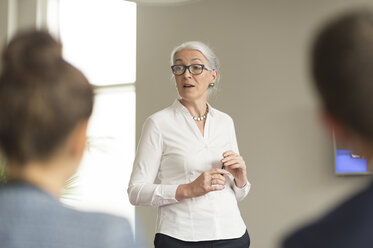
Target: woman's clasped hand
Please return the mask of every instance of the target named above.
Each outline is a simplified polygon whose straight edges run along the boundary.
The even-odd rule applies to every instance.
[[[243,157],[237,154],[230,150],[223,153],[223,158],[221,161],[225,168],[231,173],[235,180],[235,183],[237,187],[241,188],[245,186],[247,182],[246,169],[246,165],[244,160]]]

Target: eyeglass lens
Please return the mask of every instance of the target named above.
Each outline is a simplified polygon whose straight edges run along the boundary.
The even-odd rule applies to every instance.
[[[182,65],[174,65],[172,68],[174,74],[177,75],[181,75],[185,73],[186,69],[188,69],[191,74],[196,75],[201,74],[203,70],[204,66],[199,64],[193,64],[188,66]]]

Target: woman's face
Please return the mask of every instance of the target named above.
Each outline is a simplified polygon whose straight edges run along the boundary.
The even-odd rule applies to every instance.
[[[204,69],[201,74],[197,75],[190,74],[190,70],[186,69],[183,75],[175,75],[176,82],[178,91],[182,99],[189,101],[202,100],[206,101],[208,93],[208,88],[209,84],[215,81],[217,77],[217,70],[209,71]],[[183,65],[188,66],[194,64],[202,64],[210,68],[210,66],[207,60],[202,53],[196,50],[185,49],[180,51],[176,53],[174,60],[174,65]]]

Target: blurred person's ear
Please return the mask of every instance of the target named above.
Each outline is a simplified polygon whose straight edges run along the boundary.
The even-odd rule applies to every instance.
[[[329,130],[333,131],[335,139],[340,142],[343,143],[344,143],[347,141],[348,135],[347,129],[345,128],[343,124],[342,124],[335,118],[326,110],[323,110],[321,113],[321,120],[323,125]]]
[[[328,112],[324,110],[321,115],[321,119],[325,127],[333,131],[335,139],[337,143],[343,145],[347,149],[351,150],[355,153],[369,160],[373,160],[373,145],[367,140],[352,130],[342,123]]]
[[[87,139],[86,135],[88,123],[88,120],[84,120],[79,122],[73,130],[70,135],[69,142],[69,147],[70,145],[69,151],[71,158],[80,162],[81,159],[85,150],[86,144],[86,139]]]

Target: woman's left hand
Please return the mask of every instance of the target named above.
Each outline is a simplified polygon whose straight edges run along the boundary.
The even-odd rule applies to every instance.
[[[237,187],[242,188],[246,185],[247,181],[246,170],[246,165],[244,159],[239,155],[230,150],[223,153],[223,158],[221,161],[228,171],[232,174],[235,179],[235,183]]]

